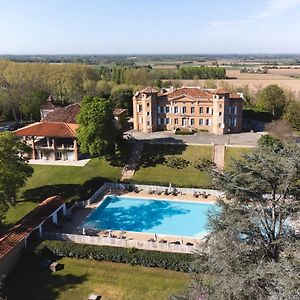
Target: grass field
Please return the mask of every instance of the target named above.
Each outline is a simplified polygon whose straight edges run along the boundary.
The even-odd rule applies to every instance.
[[[132,181],[142,183],[168,185],[171,183],[176,186],[197,187],[209,187],[211,183],[210,175],[206,172],[201,172],[190,165],[188,167],[181,169],[172,168],[164,164],[169,155],[177,155],[186,160],[193,162],[200,158],[212,159],[212,146],[196,146],[174,145],[146,145],[141,160],[141,166],[132,179]]]
[[[180,291],[188,281],[188,274],[160,269],[105,262],[92,261],[67,258],[62,258],[59,263],[64,264],[64,269],[55,273],[51,273],[47,271],[38,269],[34,264],[26,261],[19,265],[12,274],[7,283],[7,287],[8,299],[21,300],[86,300],[90,293],[96,293],[100,295],[105,299],[122,299],[126,300],[157,299],[163,300],[173,293]]]
[[[102,184],[104,180],[109,181],[117,181],[121,176],[121,167],[115,167],[110,165],[105,159],[93,158],[83,167],[59,166],[50,166],[34,165],[34,174],[28,181],[25,187],[20,191],[17,204],[9,209],[3,222],[8,225],[14,223],[30,211],[40,202],[52,195],[61,195],[67,200],[86,199]]]
[[[245,154],[249,153],[252,149],[247,147],[226,147],[225,152],[225,169],[230,169],[230,166],[234,158],[235,159],[241,159],[243,154]]]

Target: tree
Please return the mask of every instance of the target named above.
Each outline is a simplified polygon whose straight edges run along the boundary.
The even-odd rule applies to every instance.
[[[298,130],[300,130],[300,103],[295,101],[291,101],[287,107],[285,112],[283,116],[283,119],[287,121],[292,127]]]
[[[272,113],[273,117],[275,118],[279,118],[283,115],[284,109],[286,105],[286,97],[284,91],[277,85],[270,85],[265,88],[262,91],[258,99],[258,103],[257,104],[260,108]]]
[[[79,123],[78,134],[78,139],[80,147],[80,151],[84,153],[88,153],[92,156],[97,156],[106,154],[110,150],[113,145],[114,141],[116,135],[115,130],[113,123],[113,112],[112,105],[110,101],[103,98],[97,97],[92,97],[86,96],[81,103],[81,107],[77,119]]]
[[[273,121],[270,123],[266,125],[266,130],[273,136],[283,141],[293,140],[294,136],[293,135],[293,130],[289,123],[287,121],[283,120],[276,120],[278,121]]]
[[[10,204],[14,204],[16,200],[16,196],[19,189],[24,186],[28,178],[32,175],[33,171],[32,167],[28,163],[28,159],[26,159],[26,155],[31,151],[30,148],[12,133],[8,132],[3,132],[5,133],[0,133],[0,204],[2,209],[7,208]]]
[[[126,109],[131,116],[133,111],[132,104],[133,91],[132,87],[125,85],[120,85],[122,86],[118,86],[112,89],[111,94],[111,99],[114,105],[114,107],[118,108],[122,108]]]
[[[258,144],[261,149],[272,150],[276,152],[277,152],[282,150],[284,146],[280,139],[268,134],[265,135],[264,135],[258,140]]]
[[[214,170],[214,184],[223,190],[227,199],[219,200],[217,209],[209,215],[209,232],[205,245],[199,249],[192,267],[192,281],[189,287],[182,295],[172,297],[176,299],[243,300],[260,299],[299,299],[300,293],[298,287],[300,283],[300,266],[299,261],[295,259],[299,245],[292,222],[300,212],[299,200],[300,190],[299,182],[300,176],[300,149],[295,145],[287,145],[280,151],[275,151],[271,148],[263,148],[259,147],[249,154],[244,155],[243,160],[237,160],[233,163],[231,171],[221,172]]]

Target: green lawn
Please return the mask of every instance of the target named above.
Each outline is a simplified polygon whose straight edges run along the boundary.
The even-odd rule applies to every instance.
[[[148,184],[152,184],[169,185],[170,181],[174,185],[178,186],[195,187],[209,187],[211,183],[211,179],[207,172],[201,172],[191,165],[185,168],[181,169],[172,168],[165,165],[166,157],[170,155],[177,155],[186,160],[193,162],[200,158],[212,160],[212,146],[197,146],[175,145],[164,145],[150,144],[145,146],[141,161],[141,166],[132,179],[133,182],[138,182]]]
[[[117,167],[111,166],[104,158],[93,158],[83,167],[34,165],[34,174],[28,181],[25,187],[20,191],[17,205],[9,209],[6,213],[5,219],[2,221],[6,224],[12,224],[29,212],[40,202],[49,196],[56,195],[61,195],[67,200],[86,199],[102,184],[104,180],[111,181],[116,181],[121,178],[121,167]]]
[[[160,269],[105,262],[99,262],[91,260],[84,260],[64,258],[59,261],[64,265],[64,269],[55,273],[51,273],[47,271],[38,269],[35,264],[30,263],[26,261],[19,265],[9,278],[7,284],[7,289],[8,299],[21,300],[85,300],[90,293],[96,293],[100,295],[105,299],[126,299],[130,300],[153,299],[167,299],[170,294],[180,291],[188,281],[188,274]]]
[[[225,169],[229,169],[233,159],[241,159],[243,154],[251,153],[250,152],[254,149],[253,148],[245,147],[226,147],[225,152]]]

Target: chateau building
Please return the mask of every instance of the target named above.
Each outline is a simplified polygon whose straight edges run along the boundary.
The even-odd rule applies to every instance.
[[[146,133],[164,130],[175,130],[185,128],[192,130],[204,130],[218,135],[241,132],[242,128],[242,121],[243,99],[241,94],[233,93],[226,89],[222,88],[205,90],[200,88],[190,87],[185,87],[171,90],[167,92],[160,92],[152,87],[149,87],[136,93],[133,98],[133,107],[134,129]]]

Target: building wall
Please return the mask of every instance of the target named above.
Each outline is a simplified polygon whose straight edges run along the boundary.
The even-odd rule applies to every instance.
[[[133,98],[134,125],[134,129],[146,133],[161,130],[174,130],[184,128],[200,130],[204,130],[216,134],[223,134],[240,132],[242,129],[242,112],[243,104],[240,99],[229,99],[224,96],[214,95],[213,99],[194,99],[188,96],[181,97],[176,99],[169,99],[164,96],[158,98],[156,94],[148,95],[143,94]]]
[[[21,257],[23,249],[24,249],[25,245],[24,239],[13,249],[6,255],[0,260],[0,276],[3,274],[7,275],[8,274],[12,271],[18,262]]]

